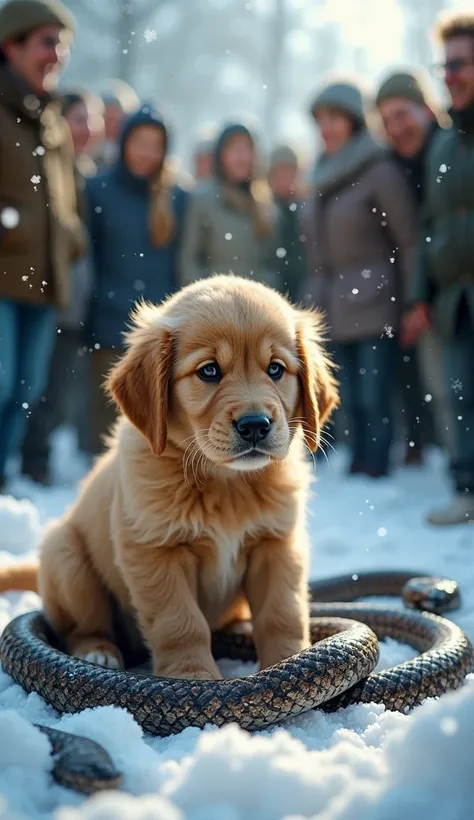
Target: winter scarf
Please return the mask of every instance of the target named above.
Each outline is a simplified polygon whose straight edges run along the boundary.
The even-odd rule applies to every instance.
[[[330,193],[332,189],[348,183],[365,168],[369,166],[382,157],[387,155],[387,149],[381,144],[377,142],[367,130],[363,130],[350,139],[337,154],[331,155],[323,154],[315,166],[313,178],[314,187],[318,197]]]

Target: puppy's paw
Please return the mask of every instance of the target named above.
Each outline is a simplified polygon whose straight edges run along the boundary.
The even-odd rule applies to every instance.
[[[154,664],[154,674],[161,677],[166,677],[179,679],[198,680],[221,680],[222,676],[215,662],[212,659],[212,663],[202,664],[185,662],[171,665]]]
[[[92,641],[84,641],[73,648],[71,654],[75,657],[108,669],[115,670],[124,668],[123,658],[118,648],[111,643]]]
[[[110,669],[119,669],[123,668],[123,664],[116,655],[106,651],[96,650],[98,651],[92,651],[84,655],[83,659],[91,663]]]
[[[250,637],[253,635],[253,631],[252,622],[248,620],[234,620],[224,628],[224,631],[229,634],[240,635]]]

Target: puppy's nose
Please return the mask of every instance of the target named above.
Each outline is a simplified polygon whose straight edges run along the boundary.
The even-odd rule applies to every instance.
[[[234,421],[236,429],[240,436],[244,441],[253,443],[254,447],[259,442],[265,439],[268,435],[271,429],[272,421],[265,415],[260,414],[258,415],[246,415]]]

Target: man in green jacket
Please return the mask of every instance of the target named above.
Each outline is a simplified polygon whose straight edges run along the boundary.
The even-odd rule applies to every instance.
[[[427,158],[431,144],[442,127],[450,127],[450,118],[439,107],[427,79],[420,70],[391,72],[381,84],[377,94],[376,101],[392,156],[404,173],[415,198],[418,212],[422,212],[425,202],[425,185]],[[417,345],[402,347],[399,359],[399,388],[403,402],[404,421],[409,444],[406,450],[405,464],[420,464],[422,445],[436,438],[438,444],[446,445],[450,453],[452,446],[452,429],[449,391],[439,364],[441,356],[441,344],[437,333],[431,326],[419,339]],[[428,393],[435,399],[432,405],[426,403],[424,397]]]
[[[405,338],[413,341],[423,329],[432,324],[442,339],[442,363],[452,405],[454,448],[451,465],[455,496],[447,508],[431,512],[426,519],[433,525],[450,525],[474,522],[474,14],[460,14],[444,19],[437,29],[444,53],[444,61],[441,67],[452,102],[451,115],[454,125],[446,131],[440,130],[431,144],[427,164],[425,209],[417,262],[410,297],[412,308],[405,319]]]

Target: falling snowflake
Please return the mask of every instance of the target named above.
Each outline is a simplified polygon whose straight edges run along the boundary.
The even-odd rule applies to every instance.
[[[371,271],[367,269],[364,269],[361,273],[362,277],[365,279],[369,279],[371,276]]]
[[[144,38],[146,42],[146,43],[150,43],[156,40],[157,40],[157,33],[155,29],[146,28],[144,32]]]
[[[276,256],[279,258],[284,258],[287,254],[286,248],[280,247],[276,250]]]
[[[381,335],[385,335],[389,338],[393,338],[394,334],[393,327],[387,324],[385,324],[383,330],[383,334]]]
[[[451,379],[451,388],[456,394],[461,392],[463,388],[463,386],[462,382],[458,379]]]
[[[12,229],[18,226],[20,220],[20,216],[18,211],[14,207],[8,206],[1,211],[0,216],[0,222],[3,227],[7,229]]]
[[[446,717],[441,720],[440,725],[441,731],[446,735],[450,736],[454,735],[458,732],[459,728],[458,721],[453,717]]]

